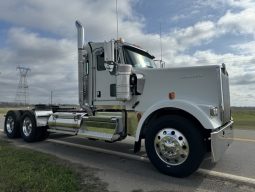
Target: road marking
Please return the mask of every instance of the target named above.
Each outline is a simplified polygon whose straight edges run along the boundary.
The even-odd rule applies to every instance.
[[[233,181],[237,181],[243,183],[251,185],[255,185],[255,179],[241,176],[231,174],[222,172],[219,172],[211,170],[203,169],[199,169],[198,172],[205,175],[209,175],[214,177],[221,178]]]
[[[148,158],[136,155],[129,154],[121,152],[104,149],[96,147],[82,145],[80,144],[71,143],[69,142],[52,139],[47,139],[46,141],[53,143],[62,144],[69,146],[76,147],[93,151],[104,153],[109,155],[115,155],[126,158],[134,160],[142,161],[146,162],[150,162]],[[236,182],[236,181],[244,184],[255,185],[255,179],[241,176],[231,174],[227,173],[204,169],[199,169],[197,172],[204,175],[220,178]]]
[[[234,141],[240,141],[251,142],[255,142],[255,140],[251,139],[237,138],[233,138]]]

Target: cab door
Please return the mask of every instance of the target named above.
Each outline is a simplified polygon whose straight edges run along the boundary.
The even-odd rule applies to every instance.
[[[116,77],[114,72],[112,73],[111,73],[105,68],[104,61],[104,54],[102,50],[95,53],[94,57],[96,65],[95,66],[95,96],[94,103],[97,105],[116,105],[119,103],[116,99]]]

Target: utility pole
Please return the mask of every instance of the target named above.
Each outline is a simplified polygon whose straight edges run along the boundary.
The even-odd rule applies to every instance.
[[[50,99],[50,103],[52,107],[53,101],[53,90],[51,90]]]

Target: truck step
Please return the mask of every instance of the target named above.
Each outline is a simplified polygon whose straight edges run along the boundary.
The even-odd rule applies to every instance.
[[[89,116],[85,116],[82,121],[81,126],[79,130],[78,135],[87,136],[85,137],[102,140],[109,141],[111,142],[116,141],[123,135],[124,127],[123,118],[120,116],[116,116],[110,115],[108,116],[104,114],[105,115]]]
[[[77,132],[68,131],[53,129],[47,129],[48,132],[60,133],[64,134],[73,135],[77,135]]]
[[[50,115],[48,122],[49,129],[48,130],[49,132],[53,132],[66,134],[73,135],[78,135],[84,137],[113,142],[125,137],[126,136],[125,127],[125,118],[119,115],[123,114],[118,112],[112,113],[97,113],[96,116],[86,116],[82,113],[57,112]]]
[[[112,134],[97,132],[92,131],[80,130],[77,135],[80,136],[84,136],[88,138],[96,139],[101,140],[108,141],[112,142],[118,140],[120,137],[120,135],[116,134]]]

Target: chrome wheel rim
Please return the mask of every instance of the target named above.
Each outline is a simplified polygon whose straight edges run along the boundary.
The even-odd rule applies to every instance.
[[[6,124],[6,129],[8,133],[12,133],[14,129],[14,121],[13,117],[9,116],[8,116]]]
[[[161,160],[167,164],[173,166],[179,165],[185,162],[187,159],[189,155],[189,146],[188,142],[186,138],[182,133],[177,130],[173,128],[166,128],[161,130],[157,133],[154,141],[154,145],[156,153]]]
[[[33,127],[31,119],[27,117],[23,120],[23,127],[22,125],[23,132],[25,136],[29,136],[31,134],[32,130],[32,125]]]

